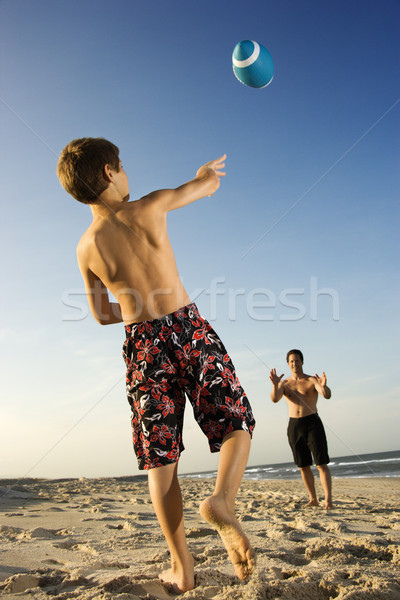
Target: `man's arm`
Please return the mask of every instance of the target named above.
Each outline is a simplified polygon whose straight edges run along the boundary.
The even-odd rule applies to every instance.
[[[275,368],[270,371],[270,379],[273,385],[271,392],[271,398],[272,402],[277,403],[281,399],[284,394],[284,382],[281,381],[283,374],[281,376],[277,376]]]
[[[93,316],[102,325],[119,323],[123,321],[119,303],[109,302],[108,290],[101,280],[87,267],[83,253],[78,246],[77,257],[78,255],[78,262],[84,282],[89,306]]]
[[[331,398],[331,392],[330,388],[326,385],[327,381],[326,375],[324,371],[321,377],[320,378],[318,374],[315,374],[314,381],[315,388],[319,394],[323,396],[324,398],[329,399]]]
[[[154,202],[166,212],[180,208],[206,196],[211,196],[219,187],[221,177],[225,176],[225,172],[220,169],[224,169],[226,155],[203,165],[197,172],[195,178],[174,189],[164,189],[153,192],[146,196],[146,201]]]

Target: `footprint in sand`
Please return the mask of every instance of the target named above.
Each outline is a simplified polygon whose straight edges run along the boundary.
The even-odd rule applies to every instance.
[[[7,526],[2,525],[1,527],[0,525],[0,532],[1,536],[11,541],[24,538],[26,534],[26,530],[20,528]]]
[[[155,580],[152,578],[147,578],[143,576],[136,576],[131,577],[127,576],[122,576],[120,577],[114,578],[102,585],[102,589],[106,592],[121,594],[128,594],[137,597],[143,598],[154,597],[160,600],[171,600],[171,595],[159,580]]]
[[[18,574],[11,577],[5,582],[4,591],[9,592],[13,594],[21,593],[29,589],[35,588],[40,585],[41,577],[39,576],[27,574]]]
[[[42,560],[41,562],[48,565],[57,566],[62,566],[65,564],[55,559],[44,559],[46,560]]]
[[[189,528],[186,534],[186,537],[191,538],[196,538],[205,537],[210,535],[214,536],[215,534],[215,530],[211,528],[199,527]]]
[[[27,532],[29,536],[29,537],[33,538],[46,539],[53,539],[57,537],[57,530],[52,530],[40,527],[39,527]]]

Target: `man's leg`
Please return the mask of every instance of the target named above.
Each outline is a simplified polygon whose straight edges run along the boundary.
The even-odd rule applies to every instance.
[[[170,551],[172,568],[160,574],[161,580],[172,584],[176,592],[184,592],[194,588],[194,573],[193,558],[189,551],[186,540],[184,528],[182,497],[177,475],[177,463],[150,469],[148,475],[149,488],[153,506]]]
[[[316,494],[314,478],[310,465],[305,467],[300,467],[301,474],[303,482],[306,488],[309,495],[310,500],[309,501],[308,506],[318,506],[318,500]]]
[[[242,430],[231,432],[225,437],[221,446],[217,476],[214,493],[200,504],[200,512],[204,519],[214,526],[220,535],[235,569],[236,574],[241,580],[246,580],[254,569],[255,563],[254,554],[249,541],[235,515],[235,504],[236,496],[248,459],[251,439],[249,434]]]
[[[325,496],[325,503],[324,508],[328,510],[328,509],[332,509],[332,483],[330,470],[327,464],[322,465],[317,465],[319,473],[321,484],[323,488]]]

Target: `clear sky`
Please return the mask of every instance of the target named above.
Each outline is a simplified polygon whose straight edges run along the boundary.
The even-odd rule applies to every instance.
[[[400,88],[399,67],[400,2],[393,0],[311,0],[203,2],[118,0],[2,0],[0,4],[1,76],[1,269],[3,286],[1,302],[1,362],[0,477],[119,476],[139,473],[130,438],[129,406],[125,396],[122,355],[123,329],[120,325],[100,327],[89,314],[75,255],[76,244],[91,220],[91,211],[65,194],[56,177],[57,158],[64,145],[75,137],[104,136],[118,145],[134,199],[161,187],[175,187],[193,177],[200,164],[227,153],[227,174],[216,194],[169,215],[169,229],[184,286],[224,341],[253,406],[257,422],[249,465],[292,460],[286,437],[287,409],[284,400],[274,406],[270,400],[269,368],[289,375],[285,351],[296,346],[304,351],[306,373],[326,372],[333,399],[319,399],[319,410],[326,427],[331,457],[398,449],[399,399],[399,161]],[[267,89],[255,90],[238,83],[232,71],[231,56],[236,42],[253,38],[268,48],[275,62],[275,77]],[[180,472],[214,469],[217,461],[195,424],[188,405]]]

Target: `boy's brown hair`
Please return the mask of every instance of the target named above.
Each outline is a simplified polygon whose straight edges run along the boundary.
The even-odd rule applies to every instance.
[[[104,167],[107,163],[114,170],[119,172],[119,148],[104,138],[86,138],[75,139],[65,146],[60,155],[57,166],[57,175],[64,189],[77,200],[86,204],[93,204],[98,203],[100,194],[109,186],[104,174]]]

